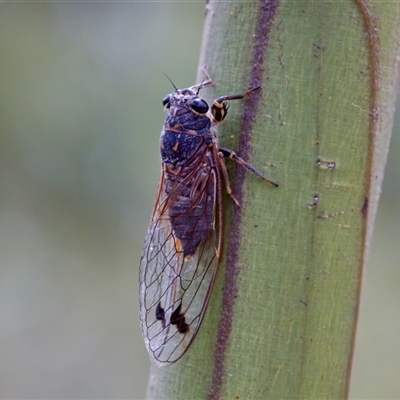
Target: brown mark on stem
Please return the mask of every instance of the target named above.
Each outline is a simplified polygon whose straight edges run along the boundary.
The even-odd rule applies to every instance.
[[[373,149],[379,115],[378,111],[377,98],[379,87],[379,45],[378,32],[375,21],[375,17],[371,13],[370,4],[365,0],[354,0],[364,24],[364,29],[366,36],[367,46],[369,54],[370,74],[370,125],[369,129],[370,133],[368,155],[369,155],[367,172],[365,178],[366,186],[368,191],[365,195],[363,204],[360,208],[364,218],[363,237],[363,255],[359,269],[359,281],[355,313],[353,335],[351,349],[351,354],[348,360],[347,377],[346,393],[344,397],[347,398],[349,393],[350,379],[353,356],[355,340],[356,329],[358,318],[358,312],[362,275],[362,268],[364,264],[365,250],[365,244],[367,231],[368,209],[368,201],[371,184],[372,163]]]
[[[241,237],[240,231],[242,218],[241,209],[233,206],[230,222],[228,241],[226,252],[226,270],[224,280],[222,306],[217,335],[217,341],[214,353],[214,367],[211,385],[208,395],[209,399],[219,399],[225,373],[224,368],[225,355],[229,340],[232,327],[234,303],[237,296],[237,288],[236,283],[239,272],[238,262]],[[253,42],[253,57],[251,61],[251,70],[249,87],[255,87],[261,84],[264,71],[264,58],[269,39],[269,34],[272,27],[276,10],[279,4],[279,0],[262,0],[260,6],[256,23]],[[259,103],[262,95],[261,91],[256,91],[244,100],[241,124],[241,132],[239,140],[239,154],[247,161],[251,153],[250,138],[254,122],[258,112]],[[245,175],[245,169],[240,167],[235,169],[235,179],[233,190],[239,203],[243,204],[243,186]]]

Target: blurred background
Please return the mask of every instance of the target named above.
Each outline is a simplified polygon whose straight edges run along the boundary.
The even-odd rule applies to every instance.
[[[195,83],[203,23],[204,1],[181,2],[83,3],[1,3],[0,8],[0,292],[0,398],[145,398],[149,362],[141,337],[138,318],[138,262],[156,192],[159,174],[159,135],[164,116],[161,100],[172,88],[162,72],[167,73],[179,88]],[[400,252],[399,239],[400,217],[400,147],[400,121],[397,117],[363,290],[351,398],[395,398],[400,396],[400,317]]]

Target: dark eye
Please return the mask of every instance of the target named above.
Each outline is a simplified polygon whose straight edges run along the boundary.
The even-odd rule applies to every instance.
[[[168,95],[163,99],[162,103],[164,107],[164,108],[169,109],[170,107],[170,95]]]
[[[196,112],[200,114],[206,114],[209,108],[207,103],[203,100],[199,98],[194,98],[190,103],[191,108]]]

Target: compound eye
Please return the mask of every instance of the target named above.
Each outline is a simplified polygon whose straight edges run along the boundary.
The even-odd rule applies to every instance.
[[[209,108],[208,104],[203,100],[199,98],[194,98],[190,103],[191,108],[196,112],[200,114],[206,114]]]
[[[169,109],[170,107],[170,95],[166,95],[162,102],[162,103],[165,109]]]

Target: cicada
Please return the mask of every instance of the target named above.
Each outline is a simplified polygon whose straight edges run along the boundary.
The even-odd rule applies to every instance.
[[[160,366],[171,364],[180,359],[191,345],[200,327],[209,302],[221,254],[223,233],[222,190],[223,186],[236,204],[239,205],[232,193],[224,158],[230,158],[260,178],[278,187],[274,182],[268,180],[233,151],[219,146],[216,135],[216,127],[226,116],[228,108],[227,101],[244,98],[261,87],[256,86],[241,94],[222,96],[213,101],[211,107],[198,95],[201,89],[213,83],[208,76],[203,82],[188,88],[175,90],[163,99],[166,115],[160,141],[162,163],[160,180],[156,199],[140,262],[140,317],[142,333],[151,361]]]

